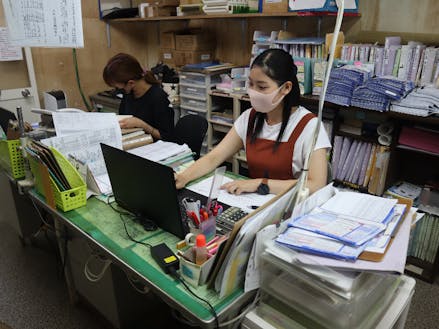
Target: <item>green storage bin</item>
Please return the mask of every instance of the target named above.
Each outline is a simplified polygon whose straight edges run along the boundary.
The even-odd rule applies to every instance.
[[[78,208],[86,205],[86,192],[87,190],[86,185],[82,178],[72,164],[60,153],[56,149],[52,148],[51,149],[58,163],[72,188],[65,191],[60,191],[57,184],[54,181],[52,177],[50,177],[50,184],[54,193],[55,203],[57,207],[64,212]],[[35,181],[35,187],[38,193],[44,196],[44,188],[40,169],[38,161],[29,155],[29,161],[32,173],[33,173]]]
[[[10,173],[14,179],[22,178],[25,176],[24,161],[20,147],[20,139],[14,140],[0,140],[0,166]]]

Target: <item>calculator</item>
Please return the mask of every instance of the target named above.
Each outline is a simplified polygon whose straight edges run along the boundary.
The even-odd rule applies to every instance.
[[[247,215],[248,213],[244,211],[240,208],[238,207],[232,206],[223,211],[218,217],[217,215],[216,221],[217,231],[222,234],[226,234],[230,232],[233,228],[235,223]]]

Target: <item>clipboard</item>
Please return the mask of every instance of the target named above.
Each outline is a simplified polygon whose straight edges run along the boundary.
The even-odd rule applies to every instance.
[[[395,238],[396,237],[392,237],[389,242],[384,252],[385,253],[380,253],[367,251],[363,251],[357,259],[375,262],[379,262],[383,260],[383,259],[393,242]],[[398,234],[399,228],[405,220],[412,220],[406,218],[414,202],[410,199],[398,197],[398,203],[400,204],[404,204],[405,206],[405,211],[395,231],[395,235]]]
[[[224,247],[220,250],[219,250],[211,271],[207,280],[207,286],[214,289],[215,283],[216,278],[235,239],[244,223],[249,219],[272,204],[277,201],[295,187],[295,183],[293,183],[282,192],[278,194],[270,200],[264,204],[248,214],[244,217],[235,223],[233,229],[230,233],[229,238],[223,243]]]

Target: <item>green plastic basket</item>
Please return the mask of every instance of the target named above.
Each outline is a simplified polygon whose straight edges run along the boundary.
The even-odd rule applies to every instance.
[[[58,163],[72,188],[65,191],[60,191],[54,180],[50,176],[50,184],[53,191],[56,205],[59,209],[65,212],[74,209],[81,207],[86,205],[86,185],[82,178],[72,164],[60,153],[56,149],[52,148],[51,149]],[[44,190],[39,163],[33,158],[29,156],[29,161],[32,173],[33,173],[35,181],[35,187],[38,192],[39,193],[44,196]]]
[[[25,175],[24,162],[21,150],[19,149],[20,145],[20,140],[4,140],[0,141],[0,166],[9,172],[15,180],[16,179],[23,178]]]

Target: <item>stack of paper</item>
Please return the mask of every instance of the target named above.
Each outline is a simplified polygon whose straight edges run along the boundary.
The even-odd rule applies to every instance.
[[[114,113],[90,113],[86,112],[74,113],[53,112],[53,119],[57,136],[41,141],[47,145],[55,148],[69,159],[74,161],[78,165],[82,165],[86,167],[87,176],[86,178],[88,188],[99,194],[109,194],[112,192],[105,164],[99,143],[103,143],[121,149],[122,147],[122,140],[120,127],[118,122]]]
[[[152,144],[146,145],[136,148],[129,150],[128,152],[152,161],[158,162],[171,167],[178,173],[188,167],[192,163],[194,162],[194,155],[190,148],[186,144],[180,145],[175,143],[169,142],[165,142],[160,140]]]
[[[339,192],[323,204],[307,214],[299,217],[292,217],[288,223],[289,228],[277,237],[276,242],[292,248],[314,254],[354,261],[358,258],[361,253],[369,248],[369,251],[384,252],[396,228],[404,213],[405,206],[396,205],[397,200],[384,198],[353,192]]]

